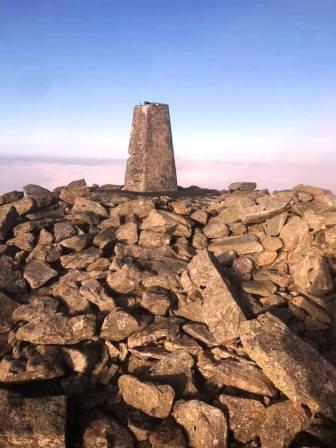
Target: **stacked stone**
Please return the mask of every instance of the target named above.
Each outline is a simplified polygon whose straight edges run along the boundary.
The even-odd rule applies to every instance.
[[[89,186],[82,180],[51,191],[35,185],[25,187],[24,192],[11,192],[0,196],[0,447],[54,448],[139,447],[145,448],[214,447],[243,447],[336,446],[336,341],[335,337],[336,215],[336,196],[326,190],[300,185],[288,191],[255,190],[255,184],[235,183],[227,191],[217,192],[194,188],[181,190],[175,195],[142,195],[111,186]]]

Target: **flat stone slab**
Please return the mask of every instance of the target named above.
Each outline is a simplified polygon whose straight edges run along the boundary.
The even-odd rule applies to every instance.
[[[320,355],[316,349],[304,341],[294,333],[281,321],[270,313],[266,313],[255,319],[244,322],[240,327],[240,337],[246,352],[262,369],[264,373],[273,383],[279,389],[290,399],[297,404],[303,404],[309,407],[313,413],[321,413],[336,420],[336,368]]]
[[[13,448],[23,447],[28,448],[65,448],[65,426],[66,400],[64,396],[60,396],[36,398],[26,398],[18,394],[4,390],[0,390],[0,447]]]
[[[227,284],[217,267],[215,261],[207,251],[202,251],[194,257],[188,266],[190,277],[198,289],[204,299],[202,308],[203,320],[219,344],[224,343],[239,336],[239,331],[241,323],[245,320],[243,313],[229,289]]]

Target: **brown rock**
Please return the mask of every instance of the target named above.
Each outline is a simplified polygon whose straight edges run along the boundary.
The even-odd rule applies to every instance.
[[[239,362],[231,359],[227,359],[216,363],[214,363],[205,356],[200,356],[198,363],[198,367],[202,375],[213,384],[232,387],[258,395],[265,396],[273,396],[276,394],[276,390],[271,382],[267,378],[259,368],[244,361]]]
[[[186,448],[187,446],[185,438],[182,431],[181,427],[177,425],[173,418],[169,417],[160,423],[151,434],[148,438],[152,448]]]
[[[101,353],[101,348],[97,343],[86,342],[71,346],[62,347],[63,359],[66,365],[75,372],[82,374],[89,374],[92,370],[94,366],[97,362]]]
[[[32,288],[35,289],[40,287],[46,283],[52,278],[58,276],[58,272],[51,268],[49,265],[42,261],[37,259],[29,262],[26,266],[24,272],[24,277]]]
[[[244,320],[244,316],[239,306],[230,291],[226,282],[218,269],[209,253],[204,250],[194,257],[188,267],[190,278],[197,287],[203,298],[203,321],[207,326],[219,344],[225,342],[238,336],[240,324]]]
[[[212,347],[218,345],[217,341],[214,337],[212,333],[208,330],[207,326],[201,323],[200,323],[191,322],[186,324],[182,327],[184,331],[185,332],[194,338],[200,341],[204,344],[209,347]]]
[[[148,290],[143,293],[141,300],[141,306],[152,314],[164,316],[168,310],[171,304],[170,300],[167,294],[162,293],[153,291],[148,291]]]
[[[245,281],[242,283],[242,287],[243,291],[244,291],[251,294],[255,294],[263,297],[267,297],[273,295],[277,290],[277,288],[275,284],[269,280],[254,280],[252,281]]]
[[[5,383],[23,383],[42,380],[48,380],[60,377],[64,375],[64,370],[60,363],[58,356],[57,349],[56,351],[51,347],[27,345],[22,348],[17,347],[11,352],[7,352],[0,361],[0,382]]]
[[[64,255],[59,258],[63,267],[67,269],[81,269],[85,268],[90,264],[98,259],[101,255],[101,251],[97,248],[93,247],[88,247],[90,248],[78,252],[74,254]]]
[[[20,447],[33,448],[65,448],[66,444],[65,439],[66,401],[64,396],[33,398],[26,398],[16,393],[4,390],[0,390],[0,446],[8,448]]]
[[[257,185],[255,182],[234,182],[229,185],[229,190],[232,191],[246,191],[251,192],[255,190]]]
[[[75,344],[85,340],[89,340],[93,338],[96,328],[96,319],[94,315],[82,315],[69,318],[60,313],[53,314],[55,315],[50,314],[30,321],[18,329],[16,333],[16,339],[30,342],[34,344],[54,344],[56,345]]]
[[[189,401],[182,401],[177,403],[172,414],[178,424],[183,427],[188,437],[189,446],[196,448],[202,448],[206,447],[211,448],[227,448],[227,424],[226,419],[222,411],[199,400],[191,400]]]
[[[295,249],[299,245],[306,245],[310,242],[309,228],[305,221],[298,216],[294,216],[289,218],[286,224],[282,229],[280,233],[280,237],[283,242],[284,249],[289,251]]]
[[[15,208],[13,206],[9,205],[3,205],[5,206],[0,206],[0,240],[4,240],[7,236],[7,235],[16,224],[17,223],[18,215]]]
[[[283,402],[274,404],[266,409],[260,429],[260,438],[263,448],[288,448],[298,432],[308,428],[310,420],[304,411],[303,408],[289,400]]]
[[[57,261],[61,256],[62,252],[62,249],[60,245],[56,244],[47,244],[43,245],[41,244],[37,244],[33,250],[31,252],[27,258],[27,261],[33,260],[34,258],[43,261],[47,263],[53,263]]]
[[[0,318],[0,333],[5,333],[11,329],[13,327],[14,323],[12,318],[12,314],[19,305],[19,304],[2,292],[0,290],[0,307],[1,311]]]
[[[141,230],[150,230],[165,234],[170,232],[176,236],[183,236],[187,238],[191,236],[191,227],[189,221],[185,218],[179,215],[174,214],[163,210],[152,209],[149,214],[144,220],[141,225]]]
[[[93,240],[93,244],[102,249],[103,249],[108,246],[109,246],[116,241],[116,229],[112,227],[108,227],[100,232],[95,236]]]
[[[280,233],[286,221],[288,215],[286,211],[276,215],[271,218],[267,219],[265,224],[266,234],[269,236],[278,236]]]
[[[82,250],[88,245],[90,238],[91,237],[87,234],[81,234],[83,235],[78,235],[65,239],[60,242],[61,246],[71,249],[77,252]]]
[[[108,312],[113,311],[116,307],[114,299],[110,296],[107,293],[101,284],[97,280],[93,279],[89,279],[82,282],[79,292],[85,299],[94,304],[103,312]]]
[[[55,241],[58,242],[67,238],[69,238],[75,235],[76,235],[76,231],[74,227],[68,222],[60,222],[54,224],[54,233]]]
[[[160,418],[165,418],[169,415],[175,396],[173,388],[168,385],[158,385],[154,383],[147,382],[143,382],[131,375],[122,375],[118,381],[118,385],[123,398],[125,402],[136,409],[138,409],[150,416]]]
[[[144,329],[152,320],[151,316],[140,313],[134,314],[120,309],[112,311],[106,316],[102,326],[101,333],[101,337],[113,341],[121,341],[123,340],[132,334],[140,331]]]
[[[199,209],[190,214],[190,218],[194,221],[200,224],[205,225],[207,222],[208,218],[208,214],[205,210]]]
[[[269,313],[265,313],[256,319],[244,323],[241,327],[241,338],[244,348],[250,357],[260,366],[267,377],[290,399],[299,404],[304,404],[310,408],[313,413],[320,412],[335,419],[336,399],[336,369],[327,361],[311,346],[298,337],[280,320]]]
[[[142,219],[146,217],[152,209],[156,208],[153,201],[151,198],[142,197],[132,200],[128,200],[122,203],[111,209],[111,213],[110,214],[112,218],[123,216],[135,215]]]
[[[173,192],[177,190],[177,184],[175,163],[168,105],[156,103],[150,103],[145,105],[135,106],[133,116],[132,129],[129,147],[130,158],[128,159],[125,180],[125,189],[131,191],[154,192]]]
[[[67,203],[74,204],[76,199],[80,197],[84,197],[88,195],[89,193],[89,188],[86,186],[78,186],[76,187],[65,187],[61,189],[60,194],[60,199],[65,202]]]
[[[291,300],[292,303],[296,306],[304,310],[305,311],[312,317],[323,323],[329,324],[331,323],[331,319],[327,312],[320,306],[315,303],[307,297],[301,296],[303,295],[297,295],[299,296],[294,296]]]
[[[142,279],[142,275],[140,270],[134,266],[128,264],[124,264],[120,270],[109,273],[107,279],[107,283],[111,289],[120,294],[127,294],[137,289],[140,285]]]
[[[198,394],[197,388],[193,379],[192,369],[194,365],[194,360],[190,354],[183,350],[177,350],[167,355],[155,364],[151,369],[150,375],[153,380],[164,384],[168,384],[172,386],[175,392],[178,397],[188,397],[190,398]]]
[[[143,330],[130,336],[128,339],[128,346],[132,348],[133,347],[141,346],[156,342],[160,340],[162,342],[167,339],[174,340],[178,334],[180,325],[182,322],[182,320],[178,318],[171,318],[155,317],[153,322],[150,324]]]
[[[103,217],[107,217],[108,215],[107,211],[106,210],[102,205],[95,201],[92,201],[83,197],[77,197],[74,202],[74,205],[71,212],[76,213],[90,212],[94,213],[99,216]]]
[[[25,215],[30,212],[35,208],[36,204],[35,200],[29,197],[24,197],[19,200],[15,202],[12,204],[15,208],[18,214],[18,215],[22,216]]]
[[[265,416],[265,406],[258,401],[253,399],[221,394],[218,398],[217,406],[222,409],[228,420],[229,429],[231,430],[235,439],[236,440],[241,443],[248,443],[255,439],[259,434],[260,426]]]
[[[212,238],[212,239],[216,238],[220,238],[229,235],[229,230],[228,226],[224,223],[220,221],[209,221],[209,223],[203,228],[203,232],[208,238]]]
[[[25,195],[34,200],[38,208],[48,207],[50,205],[57,201],[57,196],[45,188],[42,187],[37,185],[31,184],[30,184],[23,187],[23,192],[24,190]]]
[[[208,247],[209,251],[213,253],[216,257],[220,256],[225,252],[229,250],[234,250],[240,255],[242,255],[259,252],[263,252],[263,247],[258,241],[257,237],[252,234],[244,234],[242,235],[238,235],[225,237],[216,239],[211,242]]]
[[[125,244],[136,244],[138,240],[138,233],[137,226],[134,222],[129,222],[122,225],[117,229],[116,234],[116,239]]]
[[[303,257],[291,267],[291,271],[295,285],[301,290],[317,296],[322,296],[328,294],[333,288],[333,281],[330,272],[329,265],[324,257],[316,255],[312,256],[308,255]]]
[[[24,251],[29,252],[33,250],[35,239],[34,235],[30,232],[19,232],[13,239],[7,240],[7,245],[13,245],[19,248]]]
[[[276,251],[282,248],[283,246],[283,244],[280,238],[276,237],[267,236],[263,238],[261,242],[266,252],[267,251]]]
[[[5,193],[1,195],[0,196],[0,205],[2,205],[10,203],[17,201],[23,197],[23,193],[18,191],[10,191],[12,192]]]
[[[139,244],[140,246],[149,247],[159,247],[165,245],[169,245],[171,239],[171,235],[167,234],[158,233],[150,230],[142,230],[140,234],[139,241],[138,245]]]
[[[83,448],[99,448],[97,447],[106,448],[133,448],[134,446],[133,438],[130,432],[125,428],[115,419],[96,411],[87,414],[84,419],[83,440]]]

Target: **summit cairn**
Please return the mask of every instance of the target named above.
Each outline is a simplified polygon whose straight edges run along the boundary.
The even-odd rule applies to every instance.
[[[169,112],[169,108],[167,104],[145,102],[145,105],[138,105],[134,107],[132,126],[129,148],[129,152],[130,156],[127,162],[124,190],[138,192],[173,192],[177,191],[177,180],[171,129]]]

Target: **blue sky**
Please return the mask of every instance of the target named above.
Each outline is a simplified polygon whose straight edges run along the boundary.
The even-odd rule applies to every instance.
[[[184,159],[259,161],[286,160],[296,162],[336,161],[336,69],[336,2],[332,0],[178,0],[0,0],[0,155],[63,157],[126,158],[133,105],[145,100],[167,102],[170,106],[176,157]]]

